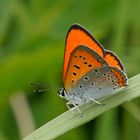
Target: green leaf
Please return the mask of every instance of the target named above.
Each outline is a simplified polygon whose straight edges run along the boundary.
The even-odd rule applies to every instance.
[[[78,126],[79,126],[93,119],[98,116],[104,112],[121,104],[124,102],[129,101],[135,98],[140,96],[140,74],[133,77],[129,80],[129,85],[121,90],[116,94],[107,98],[102,101],[105,105],[104,106],[100,106],[92,102],[89,102],[88,104],[80,106],[80,111],[81,109],[82,113],[77,113],[79,112],[75,109],[73,113],[70,110],[62,114],[56,118],[49,122],[44,125],[32,133],[28,136],[23,139],[24,140],[50,140],[55,138]]]

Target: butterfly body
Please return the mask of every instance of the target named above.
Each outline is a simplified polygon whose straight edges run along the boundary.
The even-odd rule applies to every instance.
[[[116,93],[116,91],[123,87],[127,85],[127,76],[126,76],[124,68],[121,62],[115,54],[109,51],[104,49],[93,36],[91,36],[89,32],[79,25],[75,24],[70,29],[67,36],[66,41],[65,58],[64,62],[63,79],[64,87],[59,94],[65,98],[69,101],[67,104],[70,109],[69,105],[71,104],[75,107],[91,101],[91,100],[96,102],[99,103],[97,100],[106,96],[112,95]]]

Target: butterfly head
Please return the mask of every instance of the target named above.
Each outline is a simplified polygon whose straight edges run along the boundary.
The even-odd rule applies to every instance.
[[[65,98],[66,93],[65,88],[61,88],[61,89],[62,90],[58,91],[58,95],[62,98]]]

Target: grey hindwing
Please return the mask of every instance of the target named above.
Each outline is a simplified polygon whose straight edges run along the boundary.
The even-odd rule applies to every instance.
[[[111,72],[112,67],[106,66],[108,67],[93,68],[95,69],[93,69],[81,78],[80,79],[75,85],[75,87],[73,89],[74,92],[80,96],[84,98],[91,98],[96,99],[113,94],[116,89],[119,89],[117,81],[117,79],[113,73],[114,72]]]

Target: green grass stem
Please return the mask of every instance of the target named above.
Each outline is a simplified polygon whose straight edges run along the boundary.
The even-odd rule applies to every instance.
[[[59,116],[47,123],[29,135],[24,138],[23,140],[50,140],[54,139],[70,130],[79,126],[86,123],[91,120],[100,115],[104,112],[108,110],[118,106],[123,103],[127,101],[129,101],[140,96],[140,74],[137,75],[129,79],[129,85],[125,88],[121,90],[116,94],[107,98],[102,101],[105,105],[101,106],[94,103],[93,102],[89,102],[88,104],[80,106],[80,110],[82,111],[81,115],[75,108],[74,113],[73,113],[69,110],[65,112]]]

